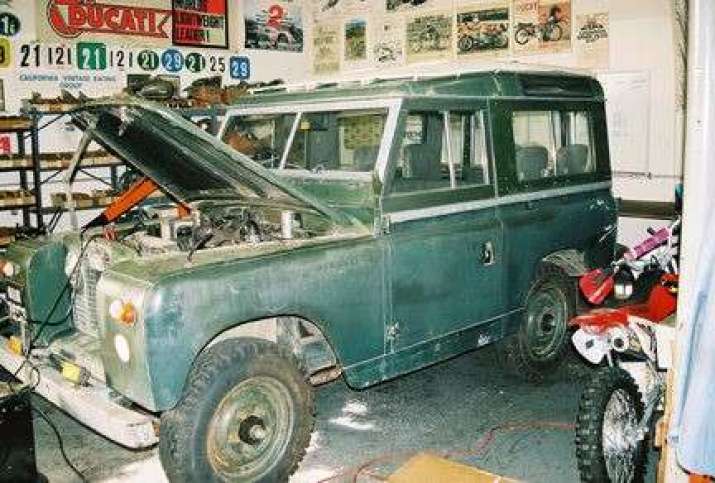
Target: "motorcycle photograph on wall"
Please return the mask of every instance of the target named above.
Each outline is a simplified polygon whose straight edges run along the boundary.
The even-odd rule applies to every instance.
[[[563,14],[560,7],[554,6],[549,10],[549,14],[546,20],[537,24],[532,22],[518,22],[514,28],[514,39],[517,44],[524,45],[528,43],[531,39],[536,38],[544,42],[549,41],[556,42],[561,40],[564,36],[564,27],[562,26]]]
[[[457,14],[457,40],[458,54],[465,54],[482,51],[491,51],[503,49],[508,49],[509,43],[508,29],[509,23],[509,12],[508,8],[464,12]]]

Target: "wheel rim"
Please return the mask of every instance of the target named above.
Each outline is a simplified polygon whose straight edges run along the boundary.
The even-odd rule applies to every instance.
[[[530,35],[523,29],[521,29],[516,32],[515,39],[516,40],[518,44],[522,45],[526,43],[529,39]]]
[[[606,468],[610,481],[617,483],[625,483],[633,480],[636,455],[639,447],[638,428],[638,420],[635,405],[630,395],[623,389],[617,389],[612,394],[605,408],[602,432],[602,446]]]
[[[295,418],[291,397],[286,387],[276,379],[265,377],[255,377],[244,381],[237,385],[222,399],[210,422],[207,441],[207,453],[210,464],[216,472],[232,479],[241,478],[259,478],[270,469],[286,450]]]
[[[471,51],[473,45],[473,41],[470,37],[464,36],[459,39],[458,44],[460,51],[465,52]]]
[[[529,351],[534,359],[539,360],[549,359],[558,351],[566,334],[568,310],[567,303],[559,289],[554,287],[543,288],[531,295],[527,303],[527,338]]]

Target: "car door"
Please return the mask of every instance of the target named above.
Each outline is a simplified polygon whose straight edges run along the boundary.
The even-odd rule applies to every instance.
[[[484,105],[479,103],[454,105],[446,108],[442,102],[439,106],[408,106],[395,147],[388,191],[383,204],[389,227],[388,243],[389,249],[388,273],[392,305],[386,333],[386,353],[417,346],[495,318],[503,312],[502,294],[503,268],[503,239],[501,223],[496,215],[493,175],[488,137],[488,114]]]
[[[494,128],[500,137],[494,140],[500,202],[497,214],[504,224],[507,304],[511,310],[521,305],[533,279],[535,268],[543,257],[560,250],[574,250],[585,254],[585,263],[595,266],[609,259],[615,230],[615,208],[610,191],[610,176],[604,113],[600,103],[588,101],[560,101],[494,101],[492,108]]]

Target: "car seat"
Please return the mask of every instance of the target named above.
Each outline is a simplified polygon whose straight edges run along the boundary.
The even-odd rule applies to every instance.
[[[559,148],[556,155],[556,172],[558,176],[586,173],[588,166],[588,146],[581,144],[571,144]]]
[[[519,181],[527,181],[541,178],[543,176],[548,164],[548,151],[545,146],[537,145],[531,146],[523,146],[516,150],[516,160],[517,176]]]

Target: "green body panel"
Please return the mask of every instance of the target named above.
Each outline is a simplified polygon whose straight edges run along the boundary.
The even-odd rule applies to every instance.
[[[137,344],[135,356],[144,360],[136,365],[147,369],[148,380],[138,377],[117,359],[111,345],[114,333],[128,329],[107,322],[105,367],[112,380],[112,386],[121,392],[130,394],[141,404],[153,409],[167,409],[177,402],[193,359],[213,337],[238,323],[275,316],[301,316],[316,324],[324,333],[342,364],[346,366],[382,355],[384,350],[384,324],[386,307],[384,261],[386,251],[384,240],[365,237],[361,239],[333,242],[239,260],[200,264],[195,267],[169,272],[167,263],[159,275],[155,271],[149,278],[153,281],[144,301],[141,341],[131,340]],[[112,271],[125,276],[130,272],[134,276],[155,268],[155,264],[133,261],[117,265],[105,277],[113,278]]]
[[[603,99],[603,91],[599,83],[593,78],[559,72],[522,73],[516,72],[478,72],[412,80],[408,78],[376,80],[367,85],[357,82],[352,83],[326,84],[310,91],[299,91],[287,92],[279,86],[272,92],[262,92],[258,95],[239,97],[236,106],[250,106],[279,105],[353,99],[369,99],[393,97],[407,98],[412,97],[431,99],[446,97],[458,98],[463,97],[475,98],[506,97],[576,97]]]
[[[66,332],[72,329],[70,313],[71,290],[67,290],[67,276],[65,272],[66,247],[60,239],[37,239],[19,241],[9,246],[6,257],[15,264],[17,273],[10,283],[21,290],[28,320],[33,327],[32,335],[38,345],[44,345],[58,335]],[[44,327],[40,332],[39,325],[45,323]]]
[[[499,206],[498,215],[504,226],[504,240],[505,278],[504,291],[507,310],[512,310],[520,308],[532,282],[535,271],[541,261],[547,255],[564,249],[574,249],[584,253],[587,264],[592,267],[605,266],[613,259],[614,234],[599,240],[605,233],[604,229],[599,230],[594,228],[611,226],[616,223],[615,203],[608,189],[589,193],[570,195],[523,203]],[[548,227],[562,227],[558,229],[544,230]]]
[[[393,309],[391,323],[398,326],[394,347],[390,347],[390,351],[397,351],[497,317],[503,313],[503,246],[501,222],[497,219],[494,207],[470,212],[412,221],[393,225],[389,236],[391,293]],[[482,263],[482,251],[486,243],[491,244],[497,257],[489,264]]]

